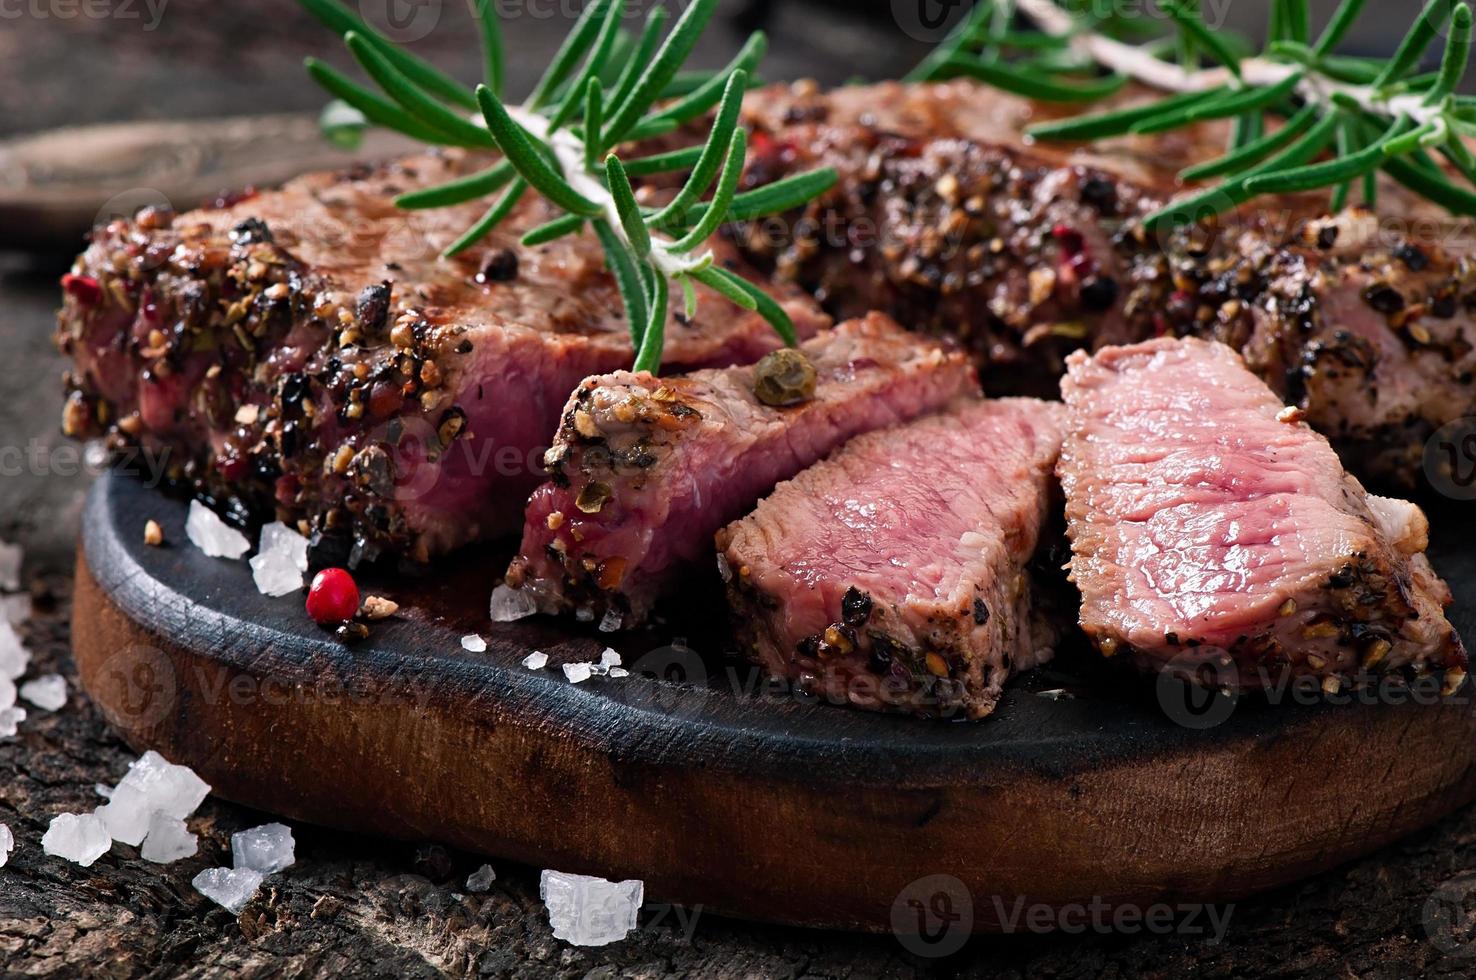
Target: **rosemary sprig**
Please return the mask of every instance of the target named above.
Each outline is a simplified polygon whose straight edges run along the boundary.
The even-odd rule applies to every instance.
[[[444,252],[450,258],[474,244],[509,216],[530,189],[564,213],[521,236],[525,245],[541,244],[591,227],[615,280],[630,327],[637,370],[656,371],[660,365],[673,284],[679,287],[688,316],[696,309],[695,282],[764,318],[789,345],[797,342],[793,326],[780,305],[752,284],[715,263],[705,244],[724,223],[770,215],[798,207],[833,186],[837,176],[829,169],[799,174],[741,194],[737,189],[746,159],[747,133],[739,126],[740,103],[766,47],[762,33],[751,36],[726,68],[717,72],[683,72],[683,66],[715,10],[717,0],[691,0],[668,31],[665,8],[653,7],[638,39],[620,29],[627,0],[590,0],[525,101],[515,106],[504,99],[505,49],[492,0],[475,0],[485,82],[471,89],[379,36],[340,0],[299,0],[307,10],[337,33],[379,91],[364,86],[312,58],[306,63],[310,75],[339,100],[323,116],[335,139],[348,140],[356,126],[376,124],[433,145],[499,150],[502,157],[480,171],[402,195],[395,203],[406,209],[447,207],[497,195],[483,216]],[[630,146],[712,114],[703,145],[643,156],[630,154]],[[660,208],[641,205],[630,178],[687,171],[682,188]]]
[[[1170,131],[1210,119],[1233,119],[1231,143],[1223,157],[1184,169],[1179,176],[1186,181],[1218,181],[1175,200],[1143,220],[1150,229],[1200,221],[1261,195],[1328,190],[1334,210],[1348,204],[1355,184],[1362,183],[1364,200],[1372,204],[1380,171],[1456,213],[1476,214],[1476,161],[1463,142],[1476,134],[1476,100],[1455,94],[1469,64],[1473,17],[1466,0],[1428,0],[1388,61],[1334,54],[1364,8],[1364,0],[1343,0],[1325,30],[1313,40],[1307,0],[1273,0],[1264,49],[1254,55],[1238,40],[1203,23],[1197,0],[1160,0],[1177,36],[1178,62],[1164,60],[1159,38],[1125,40],[1120,20],[1076,0],[983,0],[909,77],[918,80],[967,75],[1031,98],[1070,103],[1111,91],[1128,77],[1166,91],[1165,97],[1143,104],[1034,125],[1027,134],[1042,140],[1085,140]],[[1421,71],[1436,51],[1441,58],[1437,72]],[[1432,150],[1447,160],[1446,169],[1433,162]]]

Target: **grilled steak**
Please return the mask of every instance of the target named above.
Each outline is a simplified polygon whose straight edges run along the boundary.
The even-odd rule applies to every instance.
[[[1451,596],[1424,557],[1428,525],[1417,507],[1407,502],[1371,496],[1340,465],[1330,445],[1245,368],[1236,352],[1216,342],[1166,339],[1073,356],[1062,389],[1070,415],[1059,467],[1073,552],[1071,575],[1082,595],[1081,626],[1104,654],[1128,656],[1144,667],[1172,666],[1193,677],[1202,671],[1226,686],[1261,687],[1290,673],[1319,677],[1330,690],[1358,671],[1409,669],[1416,674],[1444,668],[1450,685],[1464,677],[1467,655],[1443,611]]]
[[[959,395],[977,389],[974,371],[963,354],[908,334],[886,317],[876,315],[842,324],[802,345],[817,374],[813,397],[792,407],[769,407],[755,395],[755,367],[702,371],[677,379],[625,372],[585,380],[571,397],[548,460],[552,480],[536,490],[529,503],[520,554],[508,573],[508,585],[529,592],[541,611],[613,611],[628,626],[644,616],[657,596],[692,565],[711,569],[713,535],[775,486],[858,434],[896,424],[940,408]]]
[[[924,715],[981,718],[992,711],[1008,676],[1049,659],[1055,635],[1032,621],[1032,588],[1025,567],[1036,547],[1050,499],[1064,413],[1060,405],[1026,398],[964,402],[947,412],[854,439],[839,452],[781,485],[748,516],[719,531],[717,543],[741,645],[770,675],[797,680],[804,689],[834,702],[874,709],[900,709]]]
[[[567,238],[531,250],[517,244],[520,233],[552,216],[531,194],[503,228],[453,261],[436,256],[481,215],[481,204],[413,213],[394,208],[392,196],[487,163],[450,154],[404,160],[380,169],[306,176],[276,191],[176,217],[151,211],[100,228],[64,283],[68,294],[56,336],[74,362],[64,428],[75,435],[102,434],[169,455],[171,478],[230,507],[295,522],[316,533],[354,542],[353,559],[394,552],[418,559],[519,526],[526,495],[542,480],[541,458],[568,394],[582,378],[628,365],[632,353],[616,290],[594,236]],[[674,318],[667,330],[666,362],[680,368],[751,362],[779,344],[763,320],[708,294],[691,324]],[[780,291],[802,336],[827,322],[808,299]]]
[[[747,101],[753,152],[746,180],[753,185],[817,165],[835,166],[842,178],[833,192],[786,222],[756,221],[732,231],[750,258],[813,292],[838,319],[878,308],[906,323],[961,337],[978,357],[986,391],[1052,395],[1066,352],[1165,336],[1199,336],[1224,341],[1243,353],[1252,370],[1309,418],[1363,475],[1408,486],[1417,477],[1427,436],[1448,421],[1476,414],[1476,258],[1468,246],[1470,228],[1395,186],[1381,190],[1379,214],[1357,209],[1326,219],[1326,193],[1256,202],[1214,224],[1157,236],[1143,235],[1138,220],[1176,193],[1179,167],[1222,152],[1224,130],[1209,126],[1159,137],[1109,141],[1087,150],[1022,144],[1018,129],[1034,115],[1030,103],[963,81],[931,86],[884,84],[820,92],[812,86],[775,87],[756,93]]]

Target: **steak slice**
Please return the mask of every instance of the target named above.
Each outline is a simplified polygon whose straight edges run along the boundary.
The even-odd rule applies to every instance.
[[[1458,685],[1468,661],[1461,641],[1442,612],[1451,595],[1424,557],[1428,527],[1417,506],[1371,495],[1343,469],[1329,444],[1247,370],[1239,356],[1224,345],[1203,340],[1160,340],[1073,356],[1062,389],[1071,415],[1059,465],[1072,548],[1071,576],[1082,595],[1080,625],[1105,655],[1126,655],[1145,668],[1172,667],[1193,677],[1203,670],[1227,687],[1264,687],[1289,673],[1319,677],[1329,691],[1359,672],[1409,669],[1412,674],[1444,669],[1449,683]]]
[[[977,358],[986,391],[1053,397],[1066,353],[1164,336],[1199,336],[1223,341],[1243,353],[1251,369],[1329,438],[1361,476],[1404,487],[1417,482],[1428,437],[1446,423],[1476,414],[1476,251],[1470,247],[1472,226],[1395,185],[1380,187],[1378,213],[1356,208],[1329,219],[1326,193],[1258,200],[1210,225],[1150,236],[1141,232],[1140,219],[1178,193],[1177,169],[1224,151],[1223,125],[1080,146],[1023,142],[1019,131],[1043,109],[965,80],[934,85],[882,84],[823,92],[812,86],[775,86],[750,94],[744,108],[754,132],[746,183],[756,186],[815,166],[835,166],[841,178],[832,192],[783,221],[755,221],[730,230],[751,260],[814,293],[839,320],[875,308],[920,329],[958,336]]]
[[[282,188],[176,217],[156,210],[98,228],[70,275],[56,339],[73,362],[65,428],[74,435],[98,435],[168,456],[170,477],[184,487],[262,519],[273,516],[353,546],[352,559],[399,553],[421,560],[473,540],[516,530],[527,495],[543,478],[541,459],[569,393],[582,378],[628,365],[633,355],[616,288],[593,235],[576,236],[528,249],[518,236],[553,215],[533,194],[489,238],[451,261],[438,255],[482,214],[481,203],[427,211],[402,211],[393,206],[394,195],[483,167],[487,158],[452,153],[401,160],[379,168],[308,175]],[[667,329],[666,364],[675,369],[752,362],[780,343],[765,321],[708,292],[691,323],[674,317]],[[781,288],[778,294],[803,337],[828,323],[809,299]],[[718,259],[732,262],[731,248],[717,241]]]
[[[990,714],[1011,671],[1027,669],[1050,658],[1054,635],[1035,621],[1027,563],[1033,557],[1051,499],[1064,415],[1062,405],[1028,399],[970,400],[942,414],[855,438],[837,453],[782,484],[749,515],[718,532],[717,544],[741,645],[770,676],[797,680],[804,690],[837,703],[945,717],[964,711],[973,720]]]
[[[755,367],[701,371],[682,378],[657,378],[645,373],[621,372],[585,380],[571,397],[548,459],[552,479],[534,492],[528,505],[522,545],[506,583],[531,595],[541,612],[613,613],[627,626],[641,620],[664,588],[696,564],[710,569],[713,534],[774,487],[858,434],[896,424],[939,409],[964,392],[977,391],[977,380],[966,356],[946,346],[912,336],[883,315],[844,323],[802,345],[818,376],[812,399],[791,407],[769,407],[755,396]]]

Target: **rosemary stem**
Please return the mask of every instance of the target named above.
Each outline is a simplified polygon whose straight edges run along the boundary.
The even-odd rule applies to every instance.
[[[564,177],[577,193],[599,206],[603,217],[623,246],[636,255],[636,249],[626,232],[614,198],[602,180],[585,167],[586,152],[583,142],[576,134],[564,128],[548,133],[548,118],[519,106],[508,105],[507,113],[531,134],[549,145]],[[673,251],[673,239],[652,230],[650,234],[651,244],[649,259],[658,271],[671,280],[712,264],[710,249],[697,254]]]
[[[1018,9],[1030,18],[1043,33],[1069,39],[1072,48],[1118,74],[1125,75],[1154,88],[1177,93],[1199,92],[1235,82],[1230,72],[1220,67],[1192,70],[1154,56],[1146,49],[1089,31],[1082,31],[1073,16],[1052,0],[1017,0]],[[1332,107],[1335,94],[1349,97],[1364,106],[1394,118],[1405,113],[1418,127],[1442,117],[1444,107],[1425,105],[1423,93],[1389,95],[1372,86],[1341,83],[1300,65],[1261,58],[1246,58],[1239,63],[1244,84],[1252,86],[1273,86],[1302,71],[1307,74],[1296,90],[1305,100]]]

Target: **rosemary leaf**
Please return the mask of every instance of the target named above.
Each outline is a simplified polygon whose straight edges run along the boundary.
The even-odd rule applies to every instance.
[[[1096,101],[1114,94],[1129,81],[1125,75],[1112,75],[1090,80],[1058,80],[1022,67],[998,62],[990,62],[954,57],[945,62],[944,69],[960,75],[982,81],[996,88],[1026,97],[1055,102],[1083,102]]]
[[[611,154],[605,160],[605,171],[608,185],[622,226],[636,258],[643,261],[649,255],[652,247],[650,235],[628,178],[617,155]]]
[[[696,42],[716,8],[717,0],[691,0],[650,63],[641,74],[627,97],[616,105],[609,126],[611,138],[618,142],[626,131],[632,127],[671,80],[690,54]]]
[[[521,245],[532,247],[548,243],[579,231],[585,220],[585,216],[576,214],[566,214],[535,227],[524,233],[520,240]]]
[[[904,82],[919,82],[937,80],[945,64],[961,54],[993,13],[994,5],[988,2],[980,2],[975,4],[971,10],[927,56],[900,80]]]
[[[755,302],[755,308],[759,315],[771,325],[784,341],[787,346],[797,346],[798,339],[791,319],[781,306],[764,291],[739,275],[719,266],[711,266],[710,270],[749,296]]]
[[[689,169],[697,164],[704,147],[692,147],[633,159],[624,162],[627,175],[634,177]]]
[[[1248,88],[1214,101],[1195,104],[1183,109],[1148,119],[1133,126],[1129,132],[1137,134],[1150,134],[1178,129],[1197,122],[1220,118],[1226,118],[1277,106],[1293,94],[1306,75],[1297,73],[1272,86]]]
[[[423,60],[397,47],[375,31],[338,0],[298,0],[307,11],[341,37],[355,31],[378,51],[382,57],[393,63],[401,73],[419,86],[443,99],[473,110],[478,106],[471,90]]]
[[[1171,16],[1180,28],[1192,41],[1194,45],[1208,52],[1222,65],[1238,78],[1241,74],[1240,60],[1233,50],[1218,36],[1205,25],[1197,9],[1197,3],[1191,6],[1183,0],[1176,2],[1162,4],[1162,9]]]
[[[747,77],[746,72],[738,69],[730,76],[708,138],[688,179],[668,204],[650,219],[650,224],[660,226],[673,217],[678,217],[700,198],[717,175],[736,129]]]
[[[1206,102],[1223,96],[1229,89],[1221,87],[1201,92],[1185,93],[1142,105],[1029,126],[1025,133],[1035,139],[1085,141],[1126,134],[1137,123],[1162,113],[1177,110],[1200,101]]]
[[[592,0],[584,9],[525,102],[523,107],[534,112],[549,102],[557,89],[566,81],[581,57],[588,51],[596,35],[603,25],[613,0]]]
[[[751,86],[753,70],[762,59],[767,49],[767,39],[763,32],[755,32],[747,40],[738,53],[724,69],[689,94],[654,114],[649,121],[670,121],[678,123],[685,122],[708,111],[724,97],[728,78],[734,73],[742,71]]]
[[[505,51],[500,20],[497,9],[497,0],[471,0],[476,11],[484,64],[484,81],[497,96],[502,97],[504,89],[505,63]]]
[[[489,134],[430,96],[406,76],[370,42],[362,35],[350,30],[344,37],[345,44],[354,57],[386,93],[419,121],[466,145],[488,147],[495,145]]]
[[[627,99],[638,81],[644,68],[654,56],[668,17],[666,10],[662,7],[653,7],[648,13],[644,28],[632,54],[627,60],[613,87],[609,105],[618,106]]]
[[[1452,20],[1451,33],[1447,41],[1437,79],[1424,100],[1427,106],[1435,106],[1455,91],[1465,74],[1469,59],[1472,37],[1472,14],[1470,8],[1463,3],[1456,7]]]
[[[1396,157],[1385,160],[1384,168],[1395,180],[1419,194],[1457,214],[1476,214],[1476,193],[1458,186],[1441,176],[1433,173],[1413,163],[1409,158]]]
[[[688,276],[706,285],[735,304],[750,311],[757,311],[757,304],[751,295],[736,285],[723,273],[728,271],[714,265],[694,272]]]
[[[1180,172],[1179,177],[1186,181],[1197,181],[1215,178],[1238,172],[1280,149],[1291,142],[1308,129],[1317,119],[1321,111],[1317,105],[1308,105],[1293,116],[1278,130],[1268,134],[1224,156],[1187,168]]]
[[[640,350],[648,317],[643,286],[631,255],[610,224],[603,217],[592,220],[592,225],[605,253],[607,263],[616,281],[631,333],[633,350]]]
[[[588,216],[599,212],[599,206],[574,190],[563,176],[551,166],[544,154],[534,147],[526,131],[511,118],[502,104],[486,86],[479,86],[476,93],[489,131],[507,158],[523,177],[543,196],[553,203],[572,213]]]
[[[563,126],[583,104],[589,80],[597,78],[613,48],[626,0],[614,0],[609,6],[604,19],[600,22],[597,36],[583,66],[568,87],[549,123],[550,132]]]
[[[660,368],[669,298],[669,282],[664,276],[656,275],[652,281],[652,288],[647,298],[649,309],[646,327],[633,368],[634,371],[655,373]]]
[[[603,92],[599,76],[588,78],[584,99],[585,104],[582,125],[582,140],[584,144],[584,159],[585,169],[592,172],[597,169],[599,153],[603,143],[601,130],[603,121]]]
[[[1356,21],[1367,0],[1343,0],[1319,38],[1314,49],[1316,56],[1321,57],[1331,53],[1343,39]]]
[[[742,170],[746,153],[746,131],[736,128],[731,137],[725,161],[711,200],[705,212],[684,236],[670,246],[672,252],[680,253],[692,251],[714,233],[728,215]]]
[[[305,60],[305,66],[310,76],[325,90],[362,113],[370,122],[394,130],[419,141],[434,145],[449,145],[466,146],[466,143],[421,123],[402,108],[352,81],[324,63],[310,57]]]
[[[1143,223],[1151,231],[1167,223],[1173,225],[1195,222],[1219,213],[1244,202],[1253,196],[1247,189],[1247,183],[1257,176],[1303,165],[1320,153],[1334,137],[1339,118],[1334,112],[1321,118],[1303,135],[1281,152],[1246,172],[1208,189],[1167,205],[1146,217]]]
[[[402,209],[413,210],[444,207],[459,204],[490,194],[510,182],[517,175],[511,164],[504,160],[487,169],[437,185],[408,192],[397,197],[394,204]]]
[[[449,258],[458,254],[483,237],[512,212],[529,185],[520,177],[516,177],[509,185],[495,204],[470,228],[446,249],[442,256]]]
[[[1335,159],[1322,163],[1270,172],[1250,179],[1246,182],[1246,188],[1252,195],[1302,192],[1354,180],[1381,166],[1389,151],[1388,147],[1395,137],[1408,131],[1411,123],[1407,116],[1402,116],[1384,134],[1381,140],[1357,152],[1340,155]],[[1346,130],[1341,118],[1337,129],[1340,134]]]
[[[1451,13],[1452,0],[1429,0],[1393,56],[1372,84],[1374,88],[1381,88],[1403,77],[1416,66]]]
[[[832,168],[820,168],[786,177],[763,186],[735,195],[723,220],[742,221],[782,212],[806,203],[835,185],[839,177]],[[698,202],[682,217],[690,223],[705,220],[711,206],[710,202]]]

